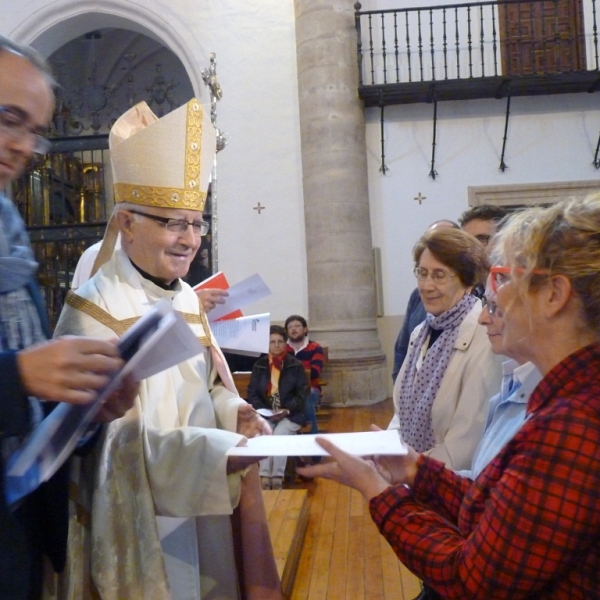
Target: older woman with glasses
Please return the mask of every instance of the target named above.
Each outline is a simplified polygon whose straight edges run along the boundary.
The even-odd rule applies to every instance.
[[[489,267],[485,250],[475,238],[463,231],[452,229],[436,229],[425,234],[416,245],[413,251],[419,293],[427,313],[426,320],[413,331],[407,356],[394,386],[395,415],[389,427],[400,429],[402,437],[413,448],[440,460],[453,469],[470,469],[472,455],[480,440],[486,420],[489,399],[499,388],[502,375],[500,359],[493,354],[484,329],[478,325],[478,318],[482,308],[481,301],[470,293],[475,285],[484,281]]]
[[[568,200],[547,209],[531,209],[513,217],[498,235],[498,259],[502,266],[491,268],[498,308],[504,315],[503,345],[506,351],[529,359],[545,376],[529,398],[525,423],[473,482],[459,476],[439,463],[410,449],[406,457],[380,457],[371,463],[344,453],[326,441],[320,442],[337,461],[304,469],[302,473],[330,477],[358,489],[369,500],[372,517],[401,560],[444,598],[531,599],[598,598],[600,559],[600,194],[584,200]]]

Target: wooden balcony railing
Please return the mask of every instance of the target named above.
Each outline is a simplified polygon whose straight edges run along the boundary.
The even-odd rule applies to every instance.
[[[600,73],[597,4],[596,0],[500,0],[496,2],[481,2],[372,11],[360,11],[361,5],[357,1],[355,14],[358,42],[359,94],[367,107],[428,101],[596,91],[600,88]]]

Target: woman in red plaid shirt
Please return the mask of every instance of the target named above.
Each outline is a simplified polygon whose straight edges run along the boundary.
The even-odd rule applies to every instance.
[[[321,444],[336,460],[303,469],[301,474],[328,477],[359,490],[370,503],[371,516],[400,559],[444,599],[567,599],[600,598],[600,193],[583,200],[568,200],[546,209],[531,209],[514,215],[497,236],[495,266],[490,269],[499,309],[504,317],[503,349],[527,357],[545,375],[528,402],[527,419],[521,429],[473,482],[445,468],[442,463],[411,450],[406,457],[377,457],[373,462],[347,455],[325,440]]]

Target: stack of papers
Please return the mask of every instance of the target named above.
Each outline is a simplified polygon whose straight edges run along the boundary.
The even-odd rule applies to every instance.
[[[214,336],[222,350],[244,355],[257,356],[268,352],[269,341],[270,313],[246,316],[242,315],[241,309],[251,303],[272,294],[260,275],[255,274],[230,287],[225,275],[219,272],[194,287],[194,290],[214,288],[227,290],[229,295],[225,300],[225,304],[219,304],[207,314]]]

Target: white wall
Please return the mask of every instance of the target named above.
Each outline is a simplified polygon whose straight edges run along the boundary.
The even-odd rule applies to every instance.
[[[202,33],[203,44],[217,55],[217,69],[223,89],[223,99],[219,105],[218,126],[230,134],[229,146],[218,155],[219,266],[234,282],[258,270],[273,292],[272,296],[251,309],[270,311],[274,320],[281,320],[293,313],[307,314],[307,285],[296,66],[294,13],[292,0],[246,0],[223,0],[217,3],[211,2],[201,12],[207,27]],[[267,208],[259,213],[253,209],[259,203]]]
[[[556,182],[600,179],[600,172],[591,165],[600,131],[600,93],[512,98],[505,159],[508,169],[503,173],[499,168],[505,121],[506,99],[438,102],[435,170],[439,173],[435,179],[430,178],[433,134],[433,104],[414,104],[385,107],[385,162],[389,170],[385,176],[381,172],[380,110],[374,107],[366,111],[369,191],[374,246],[381,246],[385,316],[404,314],[409,294],[416,285],[412,276],[411,249],[424,229],[433,221],[445,218],[456,220],[468,207],[467,188],[471,186]],[[419,0],[401,3],[396,0],[362,0],[362,11],[450,4],[450,0],[429,1]],[[585,2],[588,39],[590,26],[589,2]],[[374,35],[378,36],[379,17],[373,17]],[[413,199],[420,193],[427,198],[420,204]],[[428,51],[428,38],[424,38],[424,51]],[[423,31],[429,33],[425,23]]]
[[[432,149],[433,105],[418,104],[389,107],[385,109],[385,163],[390,168],[385,176],[380,173],[380,138],[379,109],[367,109],[368,172],[374,245],[381,247],[384,278],[384,302],[386,315],[403,314],[411,290],[416,286],[412,274],[411,248],[425,228],[433,221],[443,218],[457,219],[468,206],[467,187],[473,186],[591,180],[599,180],[600,172],[591,165],[600,130],[600,94],[568,94],[543,97],[512,98],[505,161],[509,168],[503,173],[499,169],[505,118],[506,100],[479,100],[438,103],[437,143],[435,168],[439,174],[435,180],[429,177]],[[420,204],[413,199],[420,193],[427,198]]]

